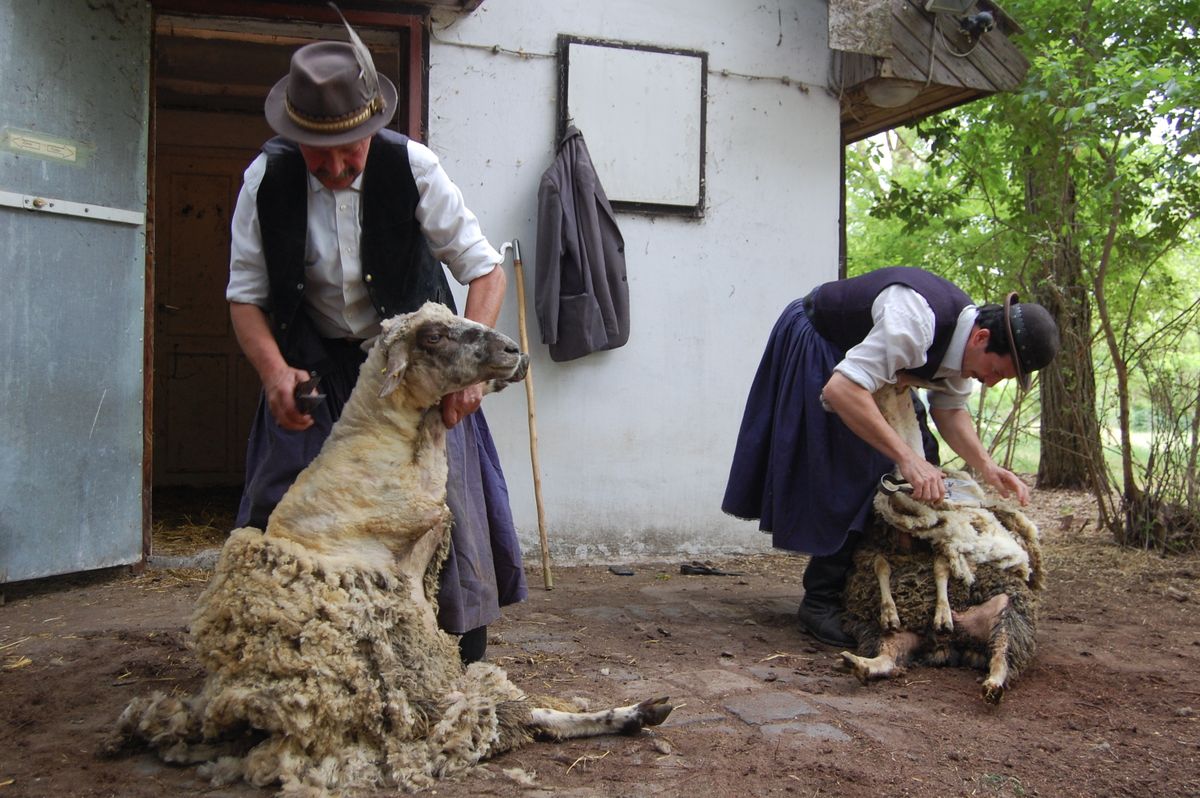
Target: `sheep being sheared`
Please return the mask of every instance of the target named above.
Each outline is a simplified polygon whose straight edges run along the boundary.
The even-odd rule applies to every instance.
[[[917,660],[935,665],[961,661],[984,665],[988,671],[982,695],[990,703],[999,703],[1009,682],[1033,659],[1037,606],[1036,593],[1042,586],[1041,556],[1036,527],[1010,503],[991,500],[966,474],[955,474],[948,499],[930,507],[900,492],[875,496],[875,516],[856,551],[845,595],[845,628],[857,637],[862,655],[842,651],[843,660],[863,682],[899,674],[907,662]],[[885,389],[875,396],[885,417],[918,452],[921,443],[908,391]]]
[[[901,489],[889,495],[881,493],[875,499],[876,511],[897,527],[930,542],[933,546],[936,603],[934,621],[935,631],[953,631],[953,619],[947,596],[950,575],[970,585],[974,578],[973,565],[989,563],[1005,568],[1017,568],[1027,579],[1029,575],[1029,553],[985,505],[987,496],[975,481],[963,472],[947,472],[947,498],[935,508],[907,497]],[[873,397],[883,417],[911,449],[919,454],[923,452],[920,430],[912,401],[912,392],[904,385],[882,387]],[[881,625],[886,629],[901,628],[896,608],[888,589],[886,562],[879,561],[883,554],[877,554],[873,565],[881,591]],[[897,468],[893,473],[898,484],[900,476]]]
[[[186,698],[157,694],[133,700],[121,717],[110,749],[141,740],[170,762],[207,763],[201,771],[218,784],[241,778],[259,787],[278,782],[285,792],[314,792],[382,786],[418,788],[538,737],[556,739],[616,732],[627,733],[662,722],[672,709],[665,698],[597,713],[572,713],[546,708],[527,696],[494,665],[477,662],[464,670],[454,641],[436,623],[437,574],[449,547],[450,514],[445,502],[447,468],[444,426],[438,403],[443,395],[483,381],[508,382],[523,378],[529,361],[509,338],[429,302],[417,312],[385,321],[383,332],[362,367],[357,384],[321,452],[280,501],[264,532],[248,528],[233,531],[191,621],[192,645],[208,674],[200,693]]]

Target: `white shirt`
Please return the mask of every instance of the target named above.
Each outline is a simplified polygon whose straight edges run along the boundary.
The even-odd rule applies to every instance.
[[[845,357],[834,369],[856,384],[873,393],[885,384],[895,384],[901,370],[918,368],[925,364],[927,352],[933,341],[935,315],[928,302],[915,290],[903,285],[890,285],[878,294],[872,306],[873,327],[864,340],[847,351]],[[973,390],[972,379],[961,374],[963,354],[978,312],[975,305],[968,305],[960,312],[952,337],[941,364],[934,376],[940,390],[929,390],[929,405],[941,408],[964,408]]]
[[[360,249],[362,174],[347,189],[329,190],[309,173],[308,220],[305,253],[305,303],[318,332],[325,337],[373,338],[380,330],[381,321],[369,299],[363,279]],[[460,191],[443,170],[436,155],[425,146],[410,140],[406,148],[419,195],[415,216],[436,258],[445,263],[456,280],[464,284],[491,272],[503,259],[482,234],[477,218],[466,206]],[[266,169],[266,155],[261,153],[246,170],[231,224],[230,277],[226,293],[227,301],[257,305],[269,311],[269,284],[257,212],[257,194]]]

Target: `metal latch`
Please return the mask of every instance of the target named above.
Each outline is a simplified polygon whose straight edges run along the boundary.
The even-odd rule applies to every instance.
[[[0,206],[25,209],[31,211],[53,213],[122,224],[139,225],[145,224],[145,213],[94,204],[81,203],[65,200],[27,195],[0,190]]]

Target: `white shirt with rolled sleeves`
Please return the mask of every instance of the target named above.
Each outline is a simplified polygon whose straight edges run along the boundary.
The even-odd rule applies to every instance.
[[[933,341],[934,313],[927,301],[915,290],[903,285],[891,285],[880,292],[872,306],[874,326],[864,340],[847,351],[844,358],[834,369],[856,384],[873,393],[885,384],[896,384],[900,370],[919,368],[925,364],[927,352]],[[961,375],[963,354],[978,312],[975,305],[968,305],[960,312],[952,338],[934,379],[941,389],[928,391],[929,405],[941,408],[964,408],[973,390],[972,380]]]
[[[320,335],[331,338],[371,339],[379,333],[381,319],[369,299],[363,276],[359,243],[361,231],[361,174],[348,189],[330,190],[309,173],[308,220],[305,253],[305,303]],[[466,206],[461,192],[443,170],[436,155],[429,148],[410,140],[406,147],[419,195],[416,217],[436,258],[445,264],[458,282],[465,284],[492,271],[503,259],[483,235],[477,218]],[[266,155],[260,153],[246,170],[232,220],[230,274],[225,298],[231,302],[253,304],[269,310],[269,284],[257,212],[257,193],[266,169]]]

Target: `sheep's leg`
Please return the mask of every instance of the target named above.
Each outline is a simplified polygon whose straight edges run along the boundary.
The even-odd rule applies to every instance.
[[[955,619],[959,624],[960,632],[976,639],[988,641],[988,675],[983,684],[982,693],[984,700],[991,704],[998,704],[1003,698],[1009,674],[1008,660],[1009,636],[1002,622],[1009,605],[1009,597],[1004,593],[994,596],[984,603],[972,607],[962,613],[955,613]]]
[[[934,621],[934,630],[941,632],[953,632],[954,622],[948,596],[948,586],[950,575],[950,567],[949,560],[943,556],[936,556],[933,565],[937,594]]]
[[[1010,602],[1006,594],[1000,593],[992,597],[982,604],[975,605],[962,612],[952,612],[953,618],[958,626],[959,632],[982,642],[988,642],[993,630],[1001,620],[1003,613]]]
[[[987,703],[995,705],[1000,703],[1004,696],[1009,673],[1008,666],[1008,658],[1009,638],[1007,630],[1001,625],[992,636],[989,647],[989,665],[988,674],[982,686],[982,696]]]
[[[665,697],[648,700],[632,705],[591,713],[568,712],[544,708],[531,709],[530,725],[533,732],[539,737],[558,740],[618,733],[623,734],[635,734],[644,727],[661,724],[674,708]]]
[[[874,570],[879,583],[881,609],[880,618],[880,624],[883,629],[889,631],[898,631],[901,627],[897,609],[890,587],[890,581],[891,571],[889,561],[881,554],[876,554],[873,563]]]
[[[911,654],[920,645],[920,639],[915,633],[905,631],[888,634],[882,638],[879,652],[875,657],[865,658],[848,651],[841,652],[842,659],[852,670],[855,676],[865,685],[872,679],[887,678],[901,674]]]

